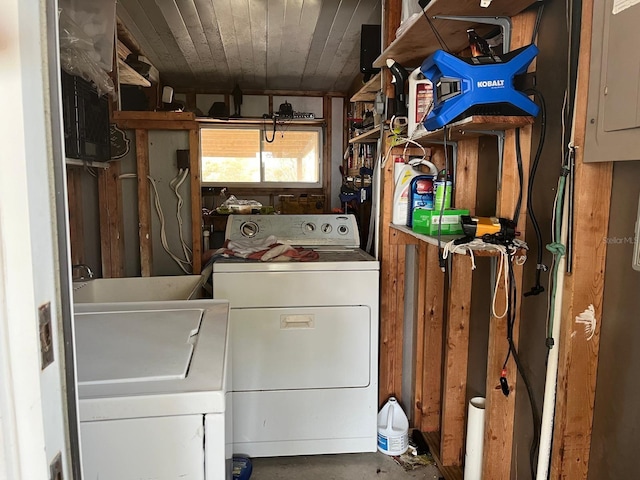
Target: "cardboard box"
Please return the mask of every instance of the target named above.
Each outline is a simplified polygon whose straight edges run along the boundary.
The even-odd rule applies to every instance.
[[[438,235],[438,224],[440,220],[440,210],[429,210],[417,208],[413,212],[413,232],[429,235]],[[463,209],[445,209],[443,213],[441,235],[462,235],[463,231],[460,219],[460,215],[469,215],[469,210]]]
[[[302,195],[298,196],[290,195],[282,195],[279,197],[280,203],[280,213],[285,214],[316,214],[325,213],[325,199],[324,195],[310,195],[306,196]]]

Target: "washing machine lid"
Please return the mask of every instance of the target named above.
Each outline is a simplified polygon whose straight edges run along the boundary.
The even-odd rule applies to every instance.
[[[147,311],[94,312],[76,323],[76,335],[78,362],[78,385],[117,384],[128,382],[164,381],[185,378],[192,359],[195,344],[200,328],[203,311],[196,309],[182,310],[155,309]]]
[[[185,300],[181,301],[90,304],[76,304],[74,318],[80,421],[86,421],[178,415],[218,413],[225,413],[230,364],[229,351],[228,301],[222,300]]]

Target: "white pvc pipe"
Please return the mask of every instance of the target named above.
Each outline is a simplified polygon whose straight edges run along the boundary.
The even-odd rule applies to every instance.
[[[482,480],[483,445],[484,439],[485,409],[485,397],[474,397],[469,402],[467,426],[467,433],[465,455],[464,480]]]
[[[552,332],[552,336],[554,344],[549,353],[546,374],[545,388],[541,426],[540,446],[539,447],[536,480],[547,480],[551,454],[555,408],[558,370],[559,346],[559,340],[562,316],[562,309],[563,289],[566,259],[563,255],[558,261],[558,274],[555,280],[555,287],[556,291],[554,304],[552,305],[554,322]],[[568,225],[568,206],[569,202],[566,196],[567,191],[565,185],[565,196],[562,217],[560,243],[566,244]]]

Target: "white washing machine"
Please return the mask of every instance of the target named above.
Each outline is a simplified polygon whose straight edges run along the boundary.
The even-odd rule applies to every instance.
[[[230,258],[219,259],[214,263],[212,275],[214,298],[229,299],[233,366],[232,399],[233,409],[234,453],[248,454],[253,457],[335,453],[374,452],[377,447],[379,294],[379,262],[359,248],[359,236],[355,218],[351,215],[238,215],[228,217],[226,239],[259,242],[274,234],[279,241],[317,251],[320,258],[314,261],[264,262]]]
[[[187,478],[201,480],[230,480],[232,451],[231,409],[228,397],[230,377],[228,302],[212,300],[93,304],[75,305],[75,325],[81,445],[83,478],[106,480]]]

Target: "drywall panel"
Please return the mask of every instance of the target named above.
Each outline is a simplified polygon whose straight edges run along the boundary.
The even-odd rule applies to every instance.
[[[596,319],[601,322],[599,359],[591,449],[589,461],[588,480],[635,478],[638,471],[637,450],[638,428],[640,424],[640,384],[637,380],[637,373],[640,368],[640,324],[637,320],[640,312],[640,273],[632,269],[631,262],[634,240],[634,226],[636,218],[635,200],[640,193],[640,185],[637,181],[640,176],[640,161],[615,164],[614,169],[609,227],[605,276],[605,287],[602,319]]]
[[[269,114],[269,97],[265,95],[243,95],[241,107],[241,116],[244,118],[261,118],[265,114]],[[235,104],[233,98],[231,98],[231,114],[235,113]]]
[[[295,112],[313,113],[316,118],[323,118],[323,97],[284,96],[277,96],[273,95],[273,105],[274,111],[278,111],[280,105],[286,102],[291,104],[294,111]]]
[[[208,113],[214,102],[225,102],[225,95],[219,94],[196,94],[196,107],[206,116],[208,116]]]
[[[181,243],[179,221],[177,217],[178,198],[172,189],[170,184],[178,174],[176,150],[189,150],[189,137],[186,131],[155,131],[149,131],[149,168],[150,176],[155,180],[165,223],[165,235],[169,250],[177,257],[184,260],[185,256]],[[164,249],[161,240],[161,222],[154,205],[154,191],[151,187],[152,202],[153,266],[154,275],[165,275],[184,274],[178,264]],[[183,238],[186,244],[190,249],[192,243],[191,226],[191,209],[190,184],[188,176],[179,189],[183,202],[181,213]]]

